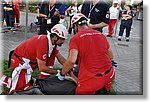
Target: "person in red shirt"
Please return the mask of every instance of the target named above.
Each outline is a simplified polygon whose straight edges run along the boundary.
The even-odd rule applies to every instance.
[[[50,33],[47,35],[43,35],[35,36],[29,39],[21,44],[15,49],[11,58],[11,65],[13,70],[12,75],[12,84],[10,88],[10,94],[14,93],[14,92],[18,94],[42,94],[37,92],[40,92],[34,89],[31,85],[31,74],[37,65],[41,73],[42,72],[49,74],[52,73],[58,73],[58,71],[48,67],[49,66],[53,66],[55,57],[56,57],[61,64],[64,64],[65,60],[66,61],[64,57],[60,54],[57,48],[57,46],[61,46],[64,42],[68,35],[66,27],[61,24],[56,24],[51,30],[51,35]],[[41,76],[42,78],[42,75]]]
[[[72,22],[73,27],[76,31],[77,32],[74,36],[70,41],[69,46],[69,53],[68,58],[63,66],[61,74],[62,76],[66,74],[73,66],[76,62],[77,60],[78,64],[78,75],[76,93],[78,95],[93,95],[97,91],[103,87],[111,89],[111,82],[114,80],[115,76],[115,71],[112,65],[111,61],[113,57],[113,54],[111,49],[109,43],[104,35],[100,32],[92,29],[87,26],[87,19],[83,14],[79,13],[75,15],[74,15],[71,22]]]
[[[14,14],[15,24],[18,28],[20,25],[20,3],[23,1],[21,0],[13,0],[14,8]]]

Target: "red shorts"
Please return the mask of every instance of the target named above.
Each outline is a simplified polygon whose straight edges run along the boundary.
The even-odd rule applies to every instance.
[[[79,85],[76,89],[76,94],[79,95],[94,95],[96,91],[97,91],[103,87],[106,87],[108,91],[108,88],[111,88],[111,84],[110,83],[114,80],[115,76],[115,72],[113,67],[110,72],[108,74],[101,76],[96,76],[88,80],[83,82],[79,82]]]

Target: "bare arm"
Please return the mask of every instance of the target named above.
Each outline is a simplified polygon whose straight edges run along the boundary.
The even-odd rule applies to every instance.
[[[4,10],[9,11],[14,9],[9,7],[4,7]]]
[[[132,16],[129,15],[125,18],[128,19],[132,19]]]
[[[127,17],[129,15],[125,14],[122,14],[122,17]]]
[[[74,81],[77,85],[77,79],[78,79],[74,74],[72,71],[70,74],[70,76],[74,78],[76,80]]]
[[[68,58],[64,65],[62,69],[62,75],[65,75],[72,67],[73,69],[73,66],[75,63],[77,59],[78,53],[79,52],[75,49],[71,49],[73,50],[70,50]]]
[[[111,60],[112,59],[113,59],[114,56],[111,48],[108,49],[108,54]]]
[[[39,17],[40,14],[39,9],[38,7],[37,9],[37,16]]]
[[[40,13],[39,12],[39,17],[47,17],[47,15]]]
[[[127,19],[131,19],[133,17],[127,14],[123,14],[122,17],[125,17]]]
[[[71,70],[70,75],[71,76],[65,75],[65,79],[70,81],[74,81],[78,86],[77,79],[77,78]]]
[[[106,26],[108,26],[108,24],[103,22],[96,24],[89,24],[88,26],[91,28],[102,28]]]
[[[41,60],[37,59],[37,61],[40,72],[44,72],[52,74],[52,73],[55,74],[57,73],[57,70],[51,69],[46,66],[46,62],[45,62]]]
[[[59,63],[63,65],[66,61],[66,60],[58,51],[58,55],[57,53],[56,58],[57,58]]]

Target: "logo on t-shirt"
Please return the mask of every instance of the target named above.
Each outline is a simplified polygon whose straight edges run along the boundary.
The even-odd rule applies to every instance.
[[[106,18],[108,19],[109,18],[109,14],[106,14]]]
[[[100,12],[100,10],[96,8],[95,7],[95,12]]]
[[[47,57],[47,54],[44,54],[43,57],[44,61]]]

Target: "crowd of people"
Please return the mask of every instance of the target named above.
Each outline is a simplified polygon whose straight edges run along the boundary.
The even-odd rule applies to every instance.
[[[93,3],[90,2],[92,1],[87,0],[83,0],[83,4],[79,5],[78,4],[76,0],[73,0],[71,5],[66,11],[70,18],[69,24],[69,28],[68,30],[69,34],[72,34],[71,20],[74,15],[78,13],[81,13],[85,15],[88,19],[88,26],[91,28],[99,31],[102,32],[103,27],[109,26],[108,27],[108,33],[107,37],[113,37],[113,34],[118,32],[114,32],[115,28],[116,30],[115,26],[118,20],[121,19],[120,29],[119,34],[118,41],[121,41],[121,37],[123,36],[124,29],[126,29],[126,41],[129,41],[130,34],[132,23],[133,18],[135,15],[133,11],[132,12],[132,7],[129,5],[128,4],[126,8],[125,6],[125,10],[121,10],[123,9],[119,6],[119,4],[118,0],[113,0],[112,6],[110,8],[106,2],[102,0],[96,1],[98,0],[92,0]],[[40,18],[39,23],[40,21],[41,27],[40,25],[40,30],[39,34],[47,34],[46,30],[50,30],[50,28],[59,23],[60,19],[62,19],[66,16],[65,13],[60,15],[59,13],[56,13],[58,8],[65,2],[60,3],[55,0],[53,2],[53,0],[48,3],[47,1],[47,3],[42,0],[38,5],[40,9],[39,8],[38,18]],[[48,14],[48,10],[44,10],[49,7],[45,7],[45,4],[49,5],[50,11]],[[51,19],[49,23],[49,21],[47,18],[49,15]],[[76,33],[74,29],[73,31],[74,35]],[[44,9],[43,7],[44,4]],[[127,19],[124,19],[125,18]]]
[[[91,95],[95,94],[100,89],[104,88],[108,93],[112,87],[112,82],[115,78],[115,72],[114,67],[117,63],[114,62],[113,58],[114,58],[112,50],[110,45],[107,39],[103,33],[103,27],[108,26],[109,29],[107,37],[113,37],[114,27],[118,19],[119,15],[122,10],[118,5],[118,0],[113,0],[113,4],[111,8],[109,7],[107,3],[102,0],[83,1],[83,5],[77,6],[77,1],[72,2],[73,5],[69,7],[64,5],[64,2],[57,2],[57,0],[50,0],[48,1],[43,1],[39,3],[38,12],[38,19],[40,23],[40,30],[39,35],[33,37],[22,43],[18,46],[15,49],[12,53],[11,60],[11,65],[13,70],[10,88],[10,94],[43,94],[38,88],[33,88],[31,80],[32,80],[32,73],[36,66],[38,66],[40,73],[40,78],[48,78],[50,74],[57,74],[59,80],[61,81],[65,80],[66,74],[70,74],[76,84],[76,93],[74,94],[80,95],[84,94],[85,95]],[[121,41],[121,37],[123,34],[124,29],[126,29],[126,41],[129,41],[129,39],[132,22],[134,15],[133,11],[131,11],[131,6],[127,4],[125,12],[123,10],[121,21],[119,36],[118,40]],[[68,34],[67,28],[63,24],[59,24],[59,21],[65,17],[65,12],[68,12],[70,16],[69,34],[71,34],[73,29],[75,35],[71,39],[69,43],[69,50],[68,57],[64,58],[60,53],[57,47],[62,45],[67,38]],[[56,57],[62,66],[61,70],[57,70],[53,69],[54,61]],[[78,71],[77,75],[72,74],[72,69],[75,64],[79,65],[78,66]],[[60,9],[62,4],[64,8]],[[11,12],[13,11],[11,8]]]

